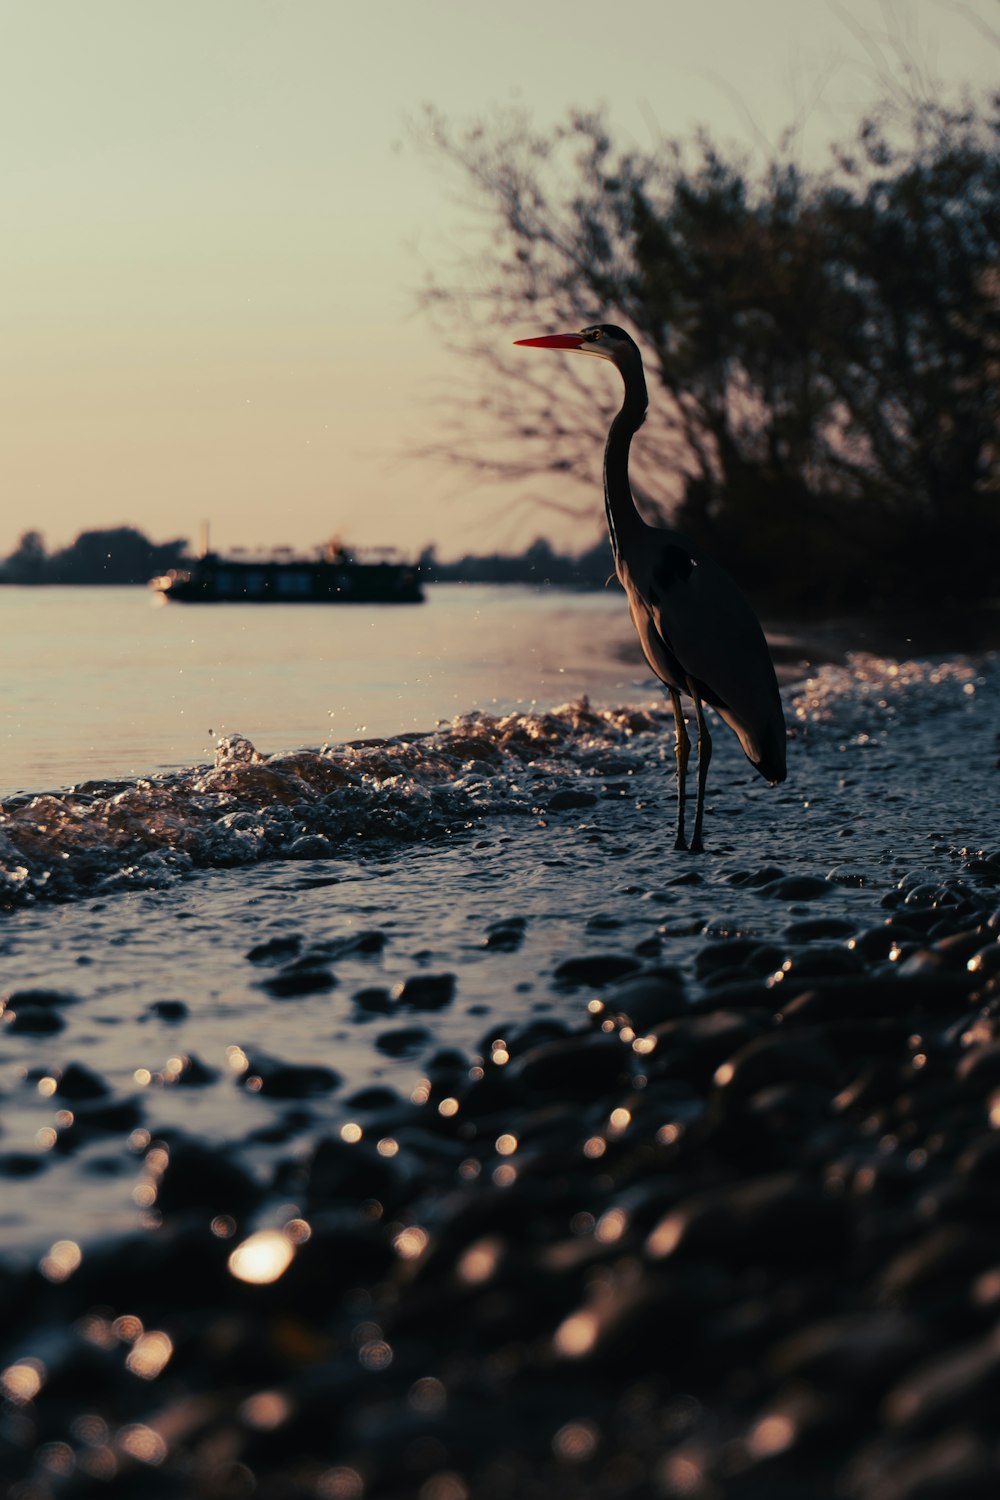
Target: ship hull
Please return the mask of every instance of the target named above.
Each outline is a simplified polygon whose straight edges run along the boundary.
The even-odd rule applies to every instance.
[[[151,581],[151,586],[169,600],[185,603],[244,603],[407,604],[425,601],[417,568],[395,562],[236,562],[210,556],[200,559],[190,570],[177,570]]]

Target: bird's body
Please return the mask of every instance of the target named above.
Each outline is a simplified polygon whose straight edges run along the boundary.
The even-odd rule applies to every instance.
[[[712,559],[670,530],[648,527],[648,544],[634,565],[619,559],[615,569],[627,596],[631,617],[648,664],[665,686],[689,697],[692,684],[703,702],[713,707],[738,737],[748,759],[769,783],[785,780],[785,728],[775,674],[747,672],[745,657],[751,652],[767,654],[767,646],[756,615],[724,571]],[[739,659],[718,653],[717,642],[729,640],[741,643]]]
[[[625,384],[625,399],[609,430],[604,463],[605,503],[617,575],[626,594],[633,623],[649,667],[665,685],[673,703],[677,733],[678,801],[677,847],[684,848],[684,792],[689,743],[680,700],[682,693],[694,701],[699,733],[698,790],[692,851],[701,850],[704,791],[712,747],[701,705],[710,704],[736,734],[749,761],[771,784],[785,780],[785,723],[774,669],[758,618],[731,579],[713,559],[672,529],[649,526],[636,509],[628,478],[630,440],[646,416],[647,396],[640,352],[627,333],[613,325],[595,325],[578,333],[517,341],[522,344],[565,349],[609,359],[618,367]]]

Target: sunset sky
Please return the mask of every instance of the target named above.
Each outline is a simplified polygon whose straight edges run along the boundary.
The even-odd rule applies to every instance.
[[[996,0],[949,6],[944,0],[752,0],[504,1],[412,0],[0,0],[0,556],[31,526],[56,548],[87,527],[134,524],[156,539],[196,535],[207,517],[216,546],[318,543],[336,531],[355,544],[438,545],[440,555],[526,545],[539,532],[574,550],[597,539],[601,507],[588,527],[541,513],[506,522],[496,490],[470,488],[454,469],[413,455],[434,435],[449,375],[468,385],[477,369],[455,371],[413,305],[426,268],[447,263],[462,215],[451,185],[413,141],[408,122],[428,102],[458,121],[516,102],[545,125],[575,106],[606,104],[618,138],[648,146],[652,128],[678,135],[703,122],[724,140],[747,138],[747,114],[774,140],[818,77],[828,79],[804,137],[805,159],[818,163],[878,90],[844,15],[878,30],[888,10],[904,17],[915,44],[948,85],[995,86],[1000,56],[962,12],[1000,22]],[[496,329],[499,343],[540,330],[531,325]]]

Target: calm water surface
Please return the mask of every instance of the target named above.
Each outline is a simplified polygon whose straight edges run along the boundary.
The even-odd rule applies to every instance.
[[[620,590],[576,595],[543,588],[439,585],[429,589],[427,605],[378,607],[170,605],[139,588],[0,588],[0,638],[4,643],[4,708],[0,729],[0,794],[60,787],[89,777],[138,775],[212,760],[215,736],[241,732],[267,753],[361,736],[422,731],[475,707],[497,711],[535,704],[549,706],[588,692],[595,702],[624,701],[650,680],[637,659]]]

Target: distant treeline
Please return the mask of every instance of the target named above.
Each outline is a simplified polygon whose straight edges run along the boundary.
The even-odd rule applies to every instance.
[[[100,584],[145,584],[152,577],[179,565],[187,549],[186,538],[163,543],[152,543],[141,531],[125,526],[104,530],[83,531],[70,546],[48,554],[43,536],[36,530],[25,531],[17,547],[0,565],[0,583],[20,585],[71,584],[87,585]]]
[[[64,584],[84,585],[107,584],[119,585],[146,584],[150,578],[189,562],[187,539],[155,543],[133,527],[83,531],[70,546],[48,554],[42,534],[35,530],[24,532],[15,551],[0,564],[0,584],[27,585]],[[520,554],[469,555],[450,563],[438,562],[434,547],[427,548],[420,556],[421,575],[429,582],[545,583],[573,587],[602,587],[614,569],[610,547],[606,539],[578,556],[557,554],[546,540],[539,538]]]
[[[438,562],[434,548],[427,548],[420,556],[421,576],[429,582],[509,583],[548,584],[579,588],[603,587],[615,570],[610,544],[606,538],[580,555],[566,555],[555,552],[547,540],[539,538],[520,554],[494,553],[480,556],[466,555],[450,563]]]

